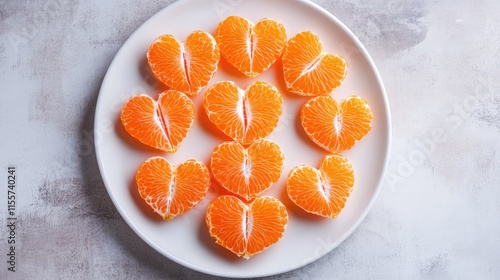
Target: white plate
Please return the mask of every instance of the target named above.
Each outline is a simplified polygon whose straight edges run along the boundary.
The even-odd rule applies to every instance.
[[[131,35],[117,54],[109,68],[100,91],[95,118],[96,151],[101,173],[111,199],[129,226],[146,242],[157,251],[174,261],[192,269],[214,275],[232,277],[254,277],[271,275],[286,272],[303,266],[325,255],[349,236],[365,217],[381,187],[381,182],[387,166],[390,141],[390,120],[388,103],[381,79],[369,55],[359,41],[340,21],[323,9],[308,1],[292,0],[210,0],[184,0],[170,5],[153,16]],[[186,214],[168,222],[163,221],[139,198],[134,178],[138,167],[150,156],[162,155],[175,164],[194,158],[208,163],[213,148],[226,139],[211,126],[200,104],[204,91],[193,99],[197,110],[194,126],[176,154],[171,155],[145,147],[126,134],[119,120],[121,108],[128,99],[135,94],[144,93],[156,98],[162,89],[152,76],[147,65],[146,52],[153,40],[160,35],[170,33],[183,40],[193,31],[198,29],[213,33],[219,21],[230,15],[241,15],[255,22],[266,17],[273,18],[283,23],[290,38],[299,32],[309,30],[319,35],[326,51],[341,54],[348,62],[348,74],[343,84],[332,94],[338,101],[350,95],[358,95],[367,99],[374,113],[374,119],[372,131],[350,151],[343,153],[352,162],[355,172],[355,186],[343,212],[334,220],[311,217],[293,205],[286,195],[284,187],[288,173],[295,165],[308,164],[316,167],[327,153],[315,146],[304,133],[299,122],[299,108],[308,99],[287,94],[278,64],[253,80],[243,78],[223,62],[212,83],[223,80],[233,80],[243,88],[256,80],[264,80],[277,86],[284,96],[284,113],[277,128],[268,138],[279,144],[285,155],[285,167],[280,181],[264,194],[277,197],[286,204],[289,214],[289,223],[283,237],[278,243],[247,261],[235,257],[225,249],[215,244],[209,235],[204,220],[205,211],[208,204],[220,191],[215,185],[202,202]]]

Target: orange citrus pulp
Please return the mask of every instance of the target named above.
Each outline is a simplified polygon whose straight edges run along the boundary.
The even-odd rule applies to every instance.
[[[347,159],[337,154],[333,154],[327,156],[323,159],[319,170],[309,166],[304,165],[295,167],[289,174],[287,184],[287,193],[291,200],[298,206],[307,212],[324,217],[335,218],[343,209],[352,189],[354,182],[354,173],[351,165]]]
[[[237,16],[230,16],[218,24],[216,31],[215,37],[219,45],[222,56],[232,65],[248,77],[253,78],[268,69],[280,56],[286,44],[286,34],[285,29],[281,23],[271,19],[263,19],[255,24],[244,18]]]
[[[323,48],[318,36],[311,32],[307,31],[298,34],[288,41],[287,45],[282,57],[283,73],[286,84],[289,90],[299,95],[312,96],[327,95],[340,85],[346,76],[347,63],[344,59],[337,55],[323,52]]]
[[[307,135],[318,145],[328,151],[333,152],[341,152],[350,149],[370,131],[373,115],[367,102],[363,98],[355,96],[349,97],[344,100],[339,104],[330,96],[321,96],[310,100],[302,107],[301,114],[301,121]]]
[[[175,153],[182,142],[187,135],[193,123],[194,117],[194,106],[192,101],[181,92],[173,90],[169,90],[160,94],[157,102],[149,96],[143,94],[132,97],[123,108],[121,114],[121,121],[126,131],[132,136],[144,144],[154,148],[172,153]]]
[[[192,208],[204,198],[210,186],[210,176],[208,168],[201,162],[193,160],[186,161],[175,167],[163,157],[153,157],[144,162],[139,169],[136,175],[136,181],[140,195],[152,209],[166,220],[174,218],[186,212]]]
[[[187,38],[184,44],[177,39],[172,35],[162,35],[153,42],[147,53],[147,58],[152,72],[155,77],[170,88],[180,91],[189,95],[196,95],[207,85],[217,70],[220,57],[219,49],[214,38],[209,34],[203,31],[193,31]]]
[[[271,197],[260,197],[249,204],[244,203],[234,196],[224,195],[213,200],[209,205],[206,214],[206,223],[211,236],[215,239],[217,243],[240,257],[247,259],[276,243],[282,236],[288,222],[288,215],[285,207],[278,199]]]
[[[254,141],[269,135],[277,125],[282,112],[282,105],[283,101],[281,95],[275,87],[265,82],[254,82],[245,90],[240,89],[234,82],[224,81],[215,84],[207,90],[204,96],[203,105],[211,122],[223,132],[234,140],[239,141],[246,145]]]

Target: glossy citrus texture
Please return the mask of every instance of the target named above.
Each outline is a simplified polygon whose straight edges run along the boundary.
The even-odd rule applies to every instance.
[[[231,251],[238,256],[247,259],[276,243],[282,236],[288,222],[288,215],[285,207],[278,199],[271,197],[262,197],[258,198],[250,204],[246,204],[233,196],[225,195],[215,199],[209,204],[206,215],[206,223],[211,236],[216,240],[216,243]]]
[[[201,89],[207,85],[217,70],[220,57],[219,49],[214,38],[208,33],[201,31],[193,31],[187,38],[184,44],[177,39],[172,35],[162,35],[153,42],[147,53],[147,58],[152,72],[156,78],[169,87],[190,95],[196,95]]]
[[[288,195],[293,202],[301,208],[310,213],[325,217],[333,218],[337,217],[345,205],[346,201],[350,194],[354,183],[354,173],[351,165],[347,159],[337,154],[333,154],[327,156],[323,159],[319,170],[306,165],[295,167],[289,174],[287,184],[287,191]]]
[[[253,78],[266,70],[280,57],[285,46],[287,37],[284,26],[280,23],[271,19],[263,19],[256,24],[244,18],[236,16],[231,16],[220,22],[215,33],[215,37],[219,45],[222,56],[231,64],[248,77]]]
[[[302,107],[301,114],[302,125],[305,130],[307,135],[318,145],[328,151],[333,152],[341,152],[350,149],[371,130],[371,126],[373,115],[367,102],[363,98],[355,96],[349,97],[344,100],[339,104],[330,96],[321,96],[310,100]]]
[[[207,90],[204,96],[203,105],[208,116],[212,123],[219,129],[234,140],[239,141],[246,145],[271,133],[277,125],[282,112],[282,107],[283,101],[281,95],[275,87],[265,82],[258,81],[253,83],[245,90],[240,89],[234,82],[224,81],[215,84]]]
[[[283,167],[284,156],[279,146],[269,140],[261,139],[254,142],[247,148],[236,142],[230,142],[222,143],[214,149],[211,159],[211,170],[214,177],[224,188],[248,200],[253,199],[269,188],[280,179]]]
[[[144,162],[139,169],[136,175],[136,181],[140,195],[152,209],[166,220],[169,220],[186,212],[192,208],[204,198],[210,186],[210,175],[208,169],[202,162],[191,160],[184,162],[177,166],[174,166],[164,158],[160,157],[153,157]]]
[[[132,136],[144,144],[160,150],[175,153],[182,142],[187,135],[193,123],[194,117],[194,106],[192,101],[181,92],[173,90],[168,90],[159,95],[158,102],[146,95],[138,95],[131,98],[122,109],[121,118],[122,123],[126,131]]]
[[[307,31],[298,34],[288,41],[287,45],[282,57],[284,79],[289,90],[299,95],[312,96],[327,95],[340,85],[346,76],[347,64],[345,60],[339,56],[323,52],[322,45],[318,36],[311,32]]]

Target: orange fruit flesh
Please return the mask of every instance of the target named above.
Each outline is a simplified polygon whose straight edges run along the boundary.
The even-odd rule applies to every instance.
[[[246,98],[244,101],[245,112],[246,124],[246,130],[242,142],[245,144],[249,144],[256,140],[269,135],[274,130],[278,123],[282,112],[283,101],[280,92],[273,86],[264,82],[255,82],[246,89]]]
[[[216,240],[216,243],[231,251],[238,256],[247,259],[264,250],[278,241],[282,236],[288,222],[288,215],[285,207],[278,199],[271,197],[260,197],[250,204],[245,204],[237,198],[233,196],[225,195],[217,198],[212,201],[208,207],[206,215],[206,223],[211,236]]]
[[[159,119],[157,113],[157,104],[153,99],[145,95],[139,95],[131,98],[126,104],[122,110],[121,117],[121,121],[126,131],[132,136],[144,144],[160,150],[167,151],[171,151],[171,146],[166,137],[163,129],[159,124]]]
[[[210,175],[208,169],[203,163],[193,160],[189,160],[175,167],[162,157],[153,157],[144,162],[139,169],[136,175],[136,181],[140,195],[152,209],[166,220],[174,218],[188,211],[204,198],[210,186]]]
[[[148,51],[147,55],[148,63],[153,74],[156,78],[169,87],[186,93],[190,92],[190,85],[189,85],[185,70],[185,64],[183,44],[172,35],[162,35],[153,42]]]
[[[220,57],[220,53],[215,40],[210,34],[202,31],[193,31],[187,38],[184,44],[178,40],[172,35],[162,35],[153,42],[148,51],[147,56],[150,67],[154,76],[163,83],[171,88],[190,95],[196,95],[203,87],[207,85],[217,70]]]
[[[279,146],[271,141],[263,139],[254,142],[247,148],[236,142],[227,142],[220,145],[215,148],[211,158],[211,168],[213,176],[223,187],[247,200],[253,199],[269,188],[278,181],[281,175],[283,168],[284,157]]]
[[[217,44],[214,38],[208,33],[200,31],[195,31],[189,35],[186,41],[186,52],[185,63],[187,67],[186,71],[188,74],[188,79],[190,86],[190,93],[199,93],[203,87],[206,87],[215,74],[218,68],[218,64],[220,59],[220,52]]]
[[[215,33],[215,37],[220,49],[222,56],[231,64],[246,75],[253,75],[251,68],[251,62],[253,42],[252,42],[251,38],[253,34],[252,29],[252,23],[242,17],[232,16],[227,18],[218,25]]]
[[[286,34],[284,26],[280,23],[271,19],[263,19],[256,24],[244,18],[236,16],[231,16],[220,22],[216,30],[215,37],[219,45],[223,57],[231,64],[241,72],[247,76],[253,78],[265,71],[279,58],[286,44]]]
[[[312,141],[330,152],[340,152],[350,149],[370,131],[373,115],[366,101],[359,97],[350,97],[338,104],[328,95],[345,79],[347,62],[339,56],[324,52],[319,38],[311,32],[299,33],[287,43],[284,26],[273,20],[265,19],[255,24],[241,17],[231,16],[219,24],[215,35],[218,45],[210,34],[200,31],[191,32],[184,44],[171,35],[160,36],[151,46],[147,54],[148,62],[155,77],[171,88],[173,93],[160,95],[157,102],[145,95],[134,97],[125,105],[121,118],[126,130],[144,144],[173,153],[183,141],[193,123],[195,106],[183,93],[194,95],[209,83],[216,71],[221,52],[227,61],[248,77],[253,78],[268,69],[283,52],[283,72],[286,85],[291,92],[307,96],[322,96],[308,101],[301,110],[301,124]],[[213,200],[208,207],[205,220],[210,233],[217,243],[240,257],[247,259],[271,246],[282,237],[288,221],[288,216],[284,205],[277,199],[270,197],[257,197],[280,178],[284,157],[278,145],[262,138],[270,134],[277,125],[282,111],[283,100],[275,87],[264,82],[255,82],[244,91],[232,82],[220,82],[208,89],[203,100],[203,105],[211,122],[236,142],[223,143],[215,148],[211,160],[211,168],[214,178],[225,188],[252,203],[246,203],[234,196],[224,195]],[[174,166],[162,157],[154,157],[142,164],[135,177],[140,195],[152,209],[166,220],[179,216],[193,207],[204,198],[210,186],[210,173],[203,163],[193,160]],[[325,217],[336,218],[343,209],[354,184],[354,172],[348,160],[338,154],[330,154],[323,159],[319,170],[309,166],[297,166],[289,174],[286,189],[291,200],[307,212]]]
[[[323,159],[319,170],[309,166],[296,166],[289,174],[287,184],[287,193],[291,200],[298,206],[307,212],[317,215],[325,217],[333,218],[337,217],[344,207],[352,189],[354,182],[354,172],[351,165],[347,159],[337,154],[333,154],[327,156]]]
[[[170,90],[159,96],[158,105],[160,120],[161,123],[171,147],[172,152],[175,152],[187,135],[194,122],[195,109],[192,100],[187,97],[179,91]]]
[[[300,95],[311,96],[327,95],[340,85],[346,76],[347,62],[339,56],[323,52],[323,48],[318,36],[310,32],[303,32],[290,39],[284,52],[282,57],[284,78],[288,88],[290,91]]]
[[[210,87],[204,95],[203,106],[211,122],[215,124],[220,130],[233,139],[242,139],[244,130],[244,113],[243,99],[244,95],[235,83],[231,82],[219,82]]]
[[[169,90],[161,93],[157,102],[147,95],[140,95],[132,97],[126,104],[122,110],[121,117],[121,121],[125,129],[129,134],[143,143],[154,148],[172,153],[175,153],[180,145],[187,135],[194,121],[194,106],[192,101],[181,92],[173,90]]]
[[[341,152],[350,149],[370,131],[373,115],[367,101],[360,97],[354,96],[345,99],[339,105],[331,96],[322,96],[309,100],[303,107],[301,111],[301,121],[307,135],[318,145],[328,151],[333,152]]]
[[[282,112],[282,107],[283,101],[281,95],[275,87],[265,82],[256,82],[250,85],[245,91],[239,88],[235,83],[226,81],[217,83],[207,90],[204,97],[203,106],[208,116],[212,123],[223,132],[234,140],[239,141],[246,145],[251,143],[270,134],[277,125]]]

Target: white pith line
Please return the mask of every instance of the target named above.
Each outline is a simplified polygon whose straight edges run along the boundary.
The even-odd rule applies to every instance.
[[[249,185],[249,180],[251,176],[252,170],[252,163],[249,155],[247,149],[244,149],[244,157],[242,166],[242,170],[244,177],[245,184]]]
[[[247,133],[251,122],[252,118],[251,108],[246,95],[245,94],[243,102],[244,110],[243,108],[244,114],[244,118],[245,116],[244,123],[244,135],[246,136]]]
[[[246,251],[248,246],[248,242],[252,231],[253,223],[253,219],[248,206],[246,205],[242,205],[244,206],[244,210],[242,220],[242,231],[245,242],[245,253]]]
[[[250,122],[252,118],[251,113],[250,106],[247,101],[246,94],[245,90],[238,89],[238,100],[236,106],[236,112],[238,116],[242,123],[243,129],[243,134],[246,135]]]
[[[318,181],[318,186],[319,190],[326,202],[328,206],[328,208],[330,212],[332,211],[331,207],[330,194],[331,196],[332,187],[331,183],[328,177],[320,171],[317,171]]]
[[[337,137],[340,136],[342,128],[342,116],[341,114],[337,114],[334,119],[334,124],[335,132]]]
[[[246,39],[246,45],[247,53],[249,58],[250,64],[250,70],[252,73],[253,69],[253,62],[254,54],[256,43],[257,40],[256,40],[254,32],[254,28],[253,24],[250,24]]]
[[[323,179],[322,176],[318,175],[318,180],[319,178],[318,184],[318,188],[324,199],[329,203],[330,194],[331,188],[330,182],[328,178]]]
[[[164,115],[161,108],[158,103],[155,103],[155,108],[156,108],[155,112],[154,117],[155,122],[158,124],[166,140],[169,147],[173,146],[172,145],[171,142],[169,138],[169,124],[168,119],[164,118]]]
[[[191,83],[189,75],[190,56],[189,52],[186,51],[184,46],[185,45],[181,44],[180,61],[180,63],[185,74],[186,80],[190,89],[191,89]]]
[[[166,211],[167,214],[170,214],[170,210],[173,198],[174,198],[176,186],[175,185],[175,176],[176,172],[175,168],[172,172],[169,186],[168,187],[168,193],[169,193],[166,199],[167,208]]]
[[[325,57],[326,53],[321,53],[315,60],[306,67],[305,68],[297,78],[292,82],[289,84],[293,84],[302,77],[308,73],[313,71],[317,68],[324,57]]]
[[[244,103],[245,91],[242,90],[238,88],[238,100],[236,106],[236,112],[242,123],[244,123],[245,118],[244,107]]]

